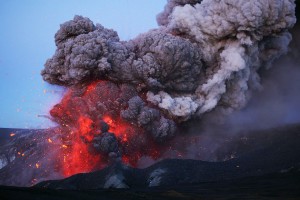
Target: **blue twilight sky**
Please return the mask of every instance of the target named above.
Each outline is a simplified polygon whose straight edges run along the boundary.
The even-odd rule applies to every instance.
[[[51,126],[51,122],[47,119],[36,115],[46,115],[51,107],[59,101],[63,92],[63,88],[52,86],[44,82],[41,77],[40,73],[47,58],[51,57],[55,51],[54,36],[61,23],[72,19],[75,14],[81,15],[90,18],[95,24],[99,23],[106,27],[116,30],[122,40],[128,40],[149,29],[157,27],[156,20],[156,14],[163,10],[166,0],[62,0],[1,0],[0,3],[0,114],[0,127],[31,128],[39,128]]]

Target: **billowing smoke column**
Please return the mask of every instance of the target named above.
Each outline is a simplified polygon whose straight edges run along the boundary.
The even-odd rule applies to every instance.
[[[90,170],[97,166],[119,158],[133,165],[144,155],[150,156],[154,159],[158,158],[166,147],[165,143],[177,133],[177,126],[182,122],[201,117],[206,113],[213,111],[221,113],[229,113],[233,110],[243,108],[251,95],[251,91],[260,88],[260,69],[269,67],[273,60],[286,52],[291,38],[288,29],[292,28],[296,21],[295,14],[295,5],[293,0],[251,0],[169,0],[164,10],[157,18],[160,27],[142,34],[130,41],[120,41],[117,33],[98,24],[94,25],[88,18],[77,16],[72,20],[62,24],[55,36],[57,49],[53,57],[48,60],[42,73],[44,80],[50,83],[65,86],[70,88],[62,101],[51,110],[51,116],[60,126],[68,147],[65,153],[66,171],[67,175]]]

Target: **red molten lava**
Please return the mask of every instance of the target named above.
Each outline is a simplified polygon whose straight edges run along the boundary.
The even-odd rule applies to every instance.
[[[94,155],[89,152],[88,147],[88,146],[75,135],[75,137],[72,145],[63,147],[62,145],[62,148],[64,148],[63,153],[63,175],[67,177],[78,173],[90,172],[100,168],[102,167],[98,164],[101,164],[101,157],[98,155]]]
[[[89,149],[88,142],[92,141],[93,137],[92,133],[92,129],[93,121],[87,117],[83,116],[79,116],[78,123],[78,128],[75,128],[74,130],[67,128],[62,129],[63,134],[67,137],[63,137],[61,148],[62,152],[62,167],[63,167],[62,171],[64,176],[70,176],[74,174],[86,172],[90,172],[101,168],[101,156],[99,155],[92,154]]]
[[[116,120],[112,119],[112,117],[108,116],[104,116],[103,119],[104,123],[105,121],[109,126],[109,131],[115,134],[117,138],[119,138],[122,143],[124,143],[128,142],[128,134],[130,134],[130,130],[133,128],[126,122],[125,122],[121,119],[120,118]],[[133,129],[132,131],[134,131]]]
[[[92,129],[93,121],[89,118],[88,117],[80,116],[78,121],[79,127],[79,132],[81,136],[82,137],[88,141],[89,142],[91,142],[93,140],[94,136],[92,132],[91,133]]]
[[[92,83],[87,86],[76,86],[68,89],[61,102],[53,107],[50,113],[54,120],[60,125],[61,138],[61,152],[59,157],[61,161],[62,172],[65,177],[75,174],[85,172],[90,172],[102,168],[110,162],[109,156],[95,151],[93,147],[93,139],[97,136],[101,136],[105,130],[102,128],[104,121],[109,127],[108,132],[114,133],[118,141],[119,151],[122,156],[122,161],[135,167],[141,156],[149,156],[156,160],[160,155],[157,145],[146,135],[144,130],[136,125],[122,119],[120,115],[121,111],[127,108],[129,99],[133,97],[131,94],[134,89],[129,86],[119,85],[106,81],[98,81]]]

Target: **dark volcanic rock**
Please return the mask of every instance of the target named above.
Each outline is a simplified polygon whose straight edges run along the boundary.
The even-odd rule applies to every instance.
[[[274,173],[267,175],[256,177],[252,177],[233,180],[228,180],[220,182],[209,182],[192,185],[167,187],[157,187],[138,189],[108,189],[86,190],[57,190],[33,187],[29,188],[23,188],[0,186],[0,199],[7,199],[14,200],[25,199],[62,200],[70,199],[71,200],[81,199],[88,200],[94,200],[99,199],[104,200],[125,199],[127,200],[136,199],[148,200],[159,199],[163,200],[168,199],[189,199],[189,200],[193,199],[197,200],[202,199],[270,199],[299,199],[300,195],[300,170],[290,170],[289,172],[283,173]]]
[[[103,170],[87,174],[79,174],[63,180],[41,182],[37,187],[55,188],[84,189],[113,188],[143,188],[155,186],[164,186],[194,184],[206,182],[226,180],[252,176],[260,176],[266,174],[299,167],[300,159],[300,125],[293,125],[269,130],[245,132],[236,135],[229,141],[217,150],[218,160],[227,160],[223,162],[208,162],[193,160],[164,160],[149,167],[144,169],[135,169],[124,165],[120,163],[116,163],[108,167]],[[55,144],[57,135],[51,130],[17,130],[14,137],[9,137],[10,129],[7,133],[2,135],[1,141],[6,141],[1,145],[0,150],[2,167],[0,170],[0,185],[25,186],[29,186],[43,180],[56,179],[61,178],[55,170],[55,159],[51,157],[56,146],[59,148],[59,143]],[[50,137],[53,143],[47,143]],[[230,155],[234,155],[235,159],[230,159]],[[43,149],[43,151],[36,151],[36,149]],[[41,165],[36,169],[36,164]]]
[[[32,130],[34,129],[0,129],[0,133],[6,133],[0,137],[0,141],[2,141],[2,145],[0,147],[0,185],[21,186],[31,186],[42,180],[45,180],[62,178],[55,167],[57,163],[56,154],[60,146],[59,140],[59,136],[54,129]],[[13,132],[13,136],[9,135]],[[50,139],[52,143],[48,143]]]
[[[61,180],[41,182],[36,187],[58,189],[88,189],[111,188],[143,188],[157,186],[168,186],[196,184],[208,182],[231,180],[247,177],[260,176],[272,173],[288,171],[292,169],[300,169],[300,125],[293,125],[281,128],[262,131],[258,131],[254,133],[249,134],[249,139],[245,142],[232,141],[232,150],[244,149],[238,153],[240,155],[236,158],[222,162],[208,162],[193,160],[174,159],[172,160],[164,160],[149,167],[144,169],[136,169],[117,163],[101,171],[85,174],[80,174]],[[241,145],[245,145],[243,149]]]

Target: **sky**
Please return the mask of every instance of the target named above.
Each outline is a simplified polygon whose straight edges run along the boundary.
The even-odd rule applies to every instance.
[[[117,31],[121,40],[127,40],[133,38],[139,34],[157,26],[156,19],[156,15],[163,10],[166,0],[61,0],[1,0],[0,5],[0,111],[0,128],[46,128],[55,125],[48,119],[38,115],[49,115],[49,111],[53,105],[59,102],[64,92],[64,88],[56,86],[50,85],[43,81],[40,73],[46,60],[54,54],[55,50],[54,36],[60,25],[66,21],[73,19],[74,15],[80,15],[90,18],[95,24],[99,23],[107,28],[111,28]]]

